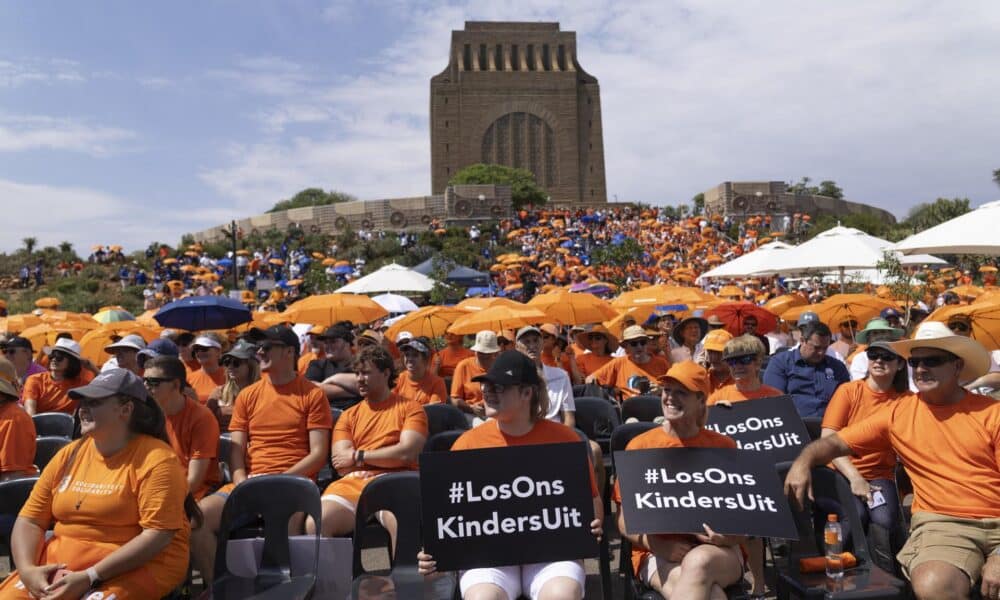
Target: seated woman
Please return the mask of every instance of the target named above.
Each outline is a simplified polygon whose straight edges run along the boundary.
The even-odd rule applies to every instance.
[[[617,341],[611,333],[602,325],[596,325],[584,334],[588,336],[589,346],[589,352],[580,354],[575,356],[576,363],[581,374],[586,378],[612,360],[612,354],[617,348]]]
[[[84,366],[80,345],[71,339],[60,338],[48,352],[49,358],[49,371],[29,376],[26,381],[23,394],[23,402],[26,412],[31,415],[47,412],[60,412],[72,414],[77,410],[76,401],[70,397],[67,390],[85,385],[94,378],[94,373]]]
[[[895,481],[896,456],[890,450],[853,457],[840,457],[832,461],[835,468],[847,478],[856,497],[855,504],[866,529],[873,523],[881,530],[870,536],[879,565],[891,572],[895,569],[894,557],[901,545],[896,534],[901,526],[899,510],[900,504]],[[905,359],[896,353],[888,342],[874,342],[865,349],[868,362],[868,372],[866,378],[843,384],[837,388],[826,410],[822,423],[822,436],[827,437],[850,425],[861,422],[886,405],[895,401],[908,392],[908,372]]]
[[[485,448],[556,443],[580,443],[580,438],[574,430],[562,424],[546,419],[546,396],[543,392],[544,381],[534,361],[519,351],[506,351],[499,356],[486,374],[475,377],[482,385],[488,421],[464,434],[453,444],[452,451],[459,451]],[[582,598],[584,593],[585,573],[582,561],[560,561],[515,566],[471,569],[460,574],[461,596],[466,600],[499,599],[515,600],[523,594],[533,600]],[[592,475],[591,484],[595,518],[590,524],[591,533],[599,539],[602,533],[603,509],[596,482]],[[429,575],[435,572],[435,562],[432,556],[422,552],[418,556],[420,573]]]
[[[198,509],[187,489],[182,468],[166,439],[164,416],[138,377],[124,369],[111,369],[99,375],[89,384],[69,392],[78,403],[83,437],[61,450],[46,467],[16,521],[10,546],[19,570],[0,586],[0,599],[55,598],[161,598],[185,580],[188,564],[189,519],[200,520]],[[46,541],[46,531],[54,523],[54,535]]]
[[[256,346],[245,340],[238,340],[229,351],[222,355],[220,363],[225,371],[226,378],[224,383],[210,393],[206,406],[216,417],[222,430],[227,430],[232,416],[236,397],[243,389],[258,381],[261,376],[261,370],[256,354]]]
[[[632,535],[627,532],[622,512],[620,489],[616,483],[613,499],[619,503],[618,524],[621,535],[633,543],[632,564],[636,576],[669,600],[695,598],[726,599],[724,588],[739,581],[742,576],[743,563],[740,545],[746,538],[715,533],[706,525],[704,534],[652,534]],[[684,361],[674,365],[659,379],[664,419],[663,425],[637,436],[627,445],[626,450],[691,447],[736,448],[735,440],[705,428],[706,400],[710,388],[708,372],[692,361]]]
[[[322,494],[322,535],[327,536],[339,536],[351,533],[354,529],[357,503],[365,486],[375,478],[387,472],[417,469],[417,460],[428,435],[427,417],[421,404],[413,400],[405,399],[392,391],[391,383],[395,376],[394,363],[388,351],[379,346],[368,346],[358,354],[353,364],[364,400],[344,411],[334,427],[332,447],[332,465],[343,477],[329,485]],[[396,529],[394,517],[384,511],[379,518],[394,539]],[[306,523],[307,534],[315,531],[315,523],[309,518]]]
[[[428,339],[424,337],[407,338],[399,342],[398,346],[403,358],[403,365],[405,369],[399,376],[394,389],[396,394],[406,399],[415,401],[421,405],[442,403],[447,402],[448,396],[444,380],[433,373],[430,368],[429,361],[432,350]]]
[[[733,383],[721,387],[709,396],[707,404],[711,406],[718,403],[725,405],[743,401],[785,395],[782,391],[762,383],[760,376],[761,365],[766,353],[764,345],[757,337],[750,335],[743,335],[732,339],[725,343],[722,354],[723,359],[728,366]]]
[[[36,449],[36,432],[33,420],[18,404],[19,395],[16,370],[13,364],[5,358],[0,357],[0,482],[35,475],[37,471],[33,465]],[[0,515],[0,532],[9,533],[9,527],[13,522],[13,514],[7,523],[4,518],[8,515]]]

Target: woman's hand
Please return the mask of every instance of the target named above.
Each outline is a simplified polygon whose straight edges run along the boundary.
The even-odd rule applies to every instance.
[[[424,576],[430,575],[436,572],[436,561],[434,561],[432,556],[426,553],[421,549],[417,556],[418,560],[418,572]]]
[[[870,485],[868,481],[860,477],[858,478],[852,478],[849,483],[850,483],[851,492],[860,499],[870,504],[873,501],[872,492],[880,489],[876,486]]]
[[[686,554],[695,546],[689,540],[672,536],[668,536],[653,534],[646,536],[647,545],[647,549],[656,556],[668,562],[681,562]]]
[[[26,566],[18,569],[18,573],[21,581],[31,596],[40,598],[45,594],[45,590],[49,585],[49,581],[57,571],[66,567],[66,564],[47,564],[49,565],[31,566]]]
[[[89,576],[84,572],[69,572],[57,581],[46,587],[44,596],[42,596],[43,600],[56,600],[60,599],[77,600],[83,597],[86,592],[91,589],[91,584]]]
[[[724,400],[720,400],[715,402],[714,406],[722,406],[728,408],[732,408],[733,405],[732,402]]]
[[[707,532],[703,535],[698,533],[694,536],[702,543],[725,547],[737,545],[742,540],[742,536],[728,536],[714,532],[708,525],[703,523],[703,529]]]
[[[603,525],[601,519],[595,519],[590,522],[591,532],[599,543],[601,541],[603,534]]]

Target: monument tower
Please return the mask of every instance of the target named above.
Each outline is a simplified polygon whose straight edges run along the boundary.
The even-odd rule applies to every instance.
[[[552,204],[588,205],[607,202],[599,87],[597,79],[584,71],[577,61],[576,32],[561,31],[557,23],[501,22],[466,22],[464,31],[453,31],[448,66],[431,80],[431,140],[432,194],[444,193],[448,181],[460,168],[477,163],[497,164],[528,169],[551,197]]]

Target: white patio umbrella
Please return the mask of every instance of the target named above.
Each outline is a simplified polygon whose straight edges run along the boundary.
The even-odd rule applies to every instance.
[[[760,275],[839,272],[842,287],[846,271],[876,269],[879,262],[883,260],[885,250],[893,248],[891,242],[870,235],[857,229],[845,227],[838,225],[791,249],[773,254],[768,264],[755,274]],[[927,264],[948,264],[944,261],[929,255],[899,256],[902,264],[908,266]]]
[[[974,210],[909,237],[896,244],[893,248],[906,255],[923,252],[933,252],[945,254],[961,254],[1000,255],[1000,237],[997,230],[1000,225],[1000,200],[984,204]]]
[[[337,292],[358,294],[391,292],[429,292],[436,282],[431,278],[400,265],[394,263],[385,266],[370,274],[360,278],[340,288]]]
[[[739,278],[748,276],[760,270],[764,265],[768,264],[771,256],[794,246],[780,241],[773,241],[759,247],[755,250],[720,265],[700,275],[697,281],[700,282],[705,279],[720,278]]]
[[[406,313],[414,311],[419,308],[414,302],[407,297],[395,294],[388,293],[372,297],[371,299],[391,313]]]

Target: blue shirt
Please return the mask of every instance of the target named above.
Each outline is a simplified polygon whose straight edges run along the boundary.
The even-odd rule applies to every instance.
[[[792,397],[800,416],[805,417],[822,417],[836,387],[851,380],[845,364],[825,354],[822,361],[816,365],[809,364],[802,357],[800,352],[797,348],[772,355],[764,374],[763,383],[783,391]]]

